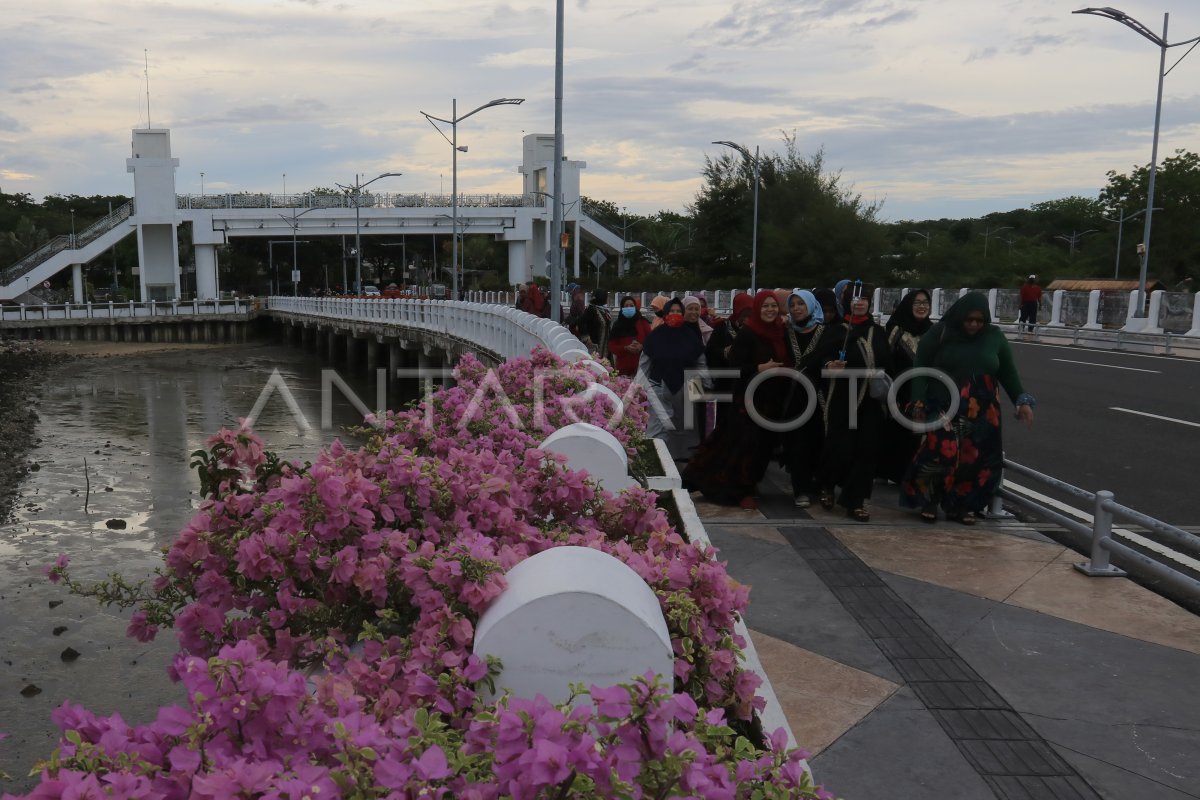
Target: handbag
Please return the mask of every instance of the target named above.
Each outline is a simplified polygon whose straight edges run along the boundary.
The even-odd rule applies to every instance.
[[[877,371],[869,380],[868,392],[871,398],[880,401],[885,401],[889,393],[893,383],[892,377],[885,372],[881,371]]]

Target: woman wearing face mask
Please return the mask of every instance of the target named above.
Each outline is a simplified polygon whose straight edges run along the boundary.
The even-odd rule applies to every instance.
[[[653,438],[663,437],[674,458],[681,458],[689,445],[688,432],[684,430],[683,405],[689,371],[701,373],[707,383],[707,370],[703,343],[695,330],[685,325],[682,302],[678,299],[671,299],[664,306],[664,323],[650,332],[645,339],[639,362],[639,371],[646,376],[650,391],[653,395],[646,435]]]
[[[817,392],[810,396],[804,385],[798,383],[789,388],[788,419],[798,419],[807,413],[807,419],[797,427],[783,433],[783,466],[790,473],[794,506],[807,509],[811,503],[811,496],[817,492],[819,459],[824,437],[823,422],[818,391],[823,384],[820,373],[823,363],[834,354],[829,351],[834,337],[824,337],[824,312],[812,292],[797,289],[790,295],[788,305],[789,345],[792,351],[794,364]]]
[[[824,408],[825,438],[820,465],[820,504],[829,511],[835,506],[834,486],[842,487],[835,503],[844,507],[851,518],[861,522],[869,521],[870,515],[865,506],[870,497],[881,447],[885,408],[879,401],[869,396],[869,380],[863,376],[857,379],[851,394],[851,381],[840,375],[842,370],[886,370],[891,366],[885,331],[875,323],[870,311],[871,288],[858,280],[844,286],[842,304],[848,311],[845,317],[845,327],[836,331],[840,341],[838,352],[824,364],[824,370],[832,374],[825,381],[826,402]],[[852,424],[852,408],[856,418]]]
[[[734,406],[726,423],[719,425],[703,443],[682,474],[685,486],[702,492],[713,502],[736,504],[747,510],[757,509],[757,485],[764,475],[778,439],[776,434],[761,427],[760,422],[779,422],[784,419],[786,396],[791,380],[784,376],[767,377],[751,395],[748,390],[755,376],[772,369],[793,366],[793,357],[787,343],[787,335],[774,292],[765,289],[755,295],[751,312],[730,348],[729,364],[741,372],[734,394]]]
[[[931,524],[937,521],[937,507],[942,506],[948,519],[967,525],[974,525],[978,513],[986,509],[1001,480],[1003,453],[999,391],[1002,386],[1015,406],[1016,418],[1032,425],[1034,398],[1023,390],[1007,337],[992,323],[986,295],[972,291],[955,302],[936,325],[921,337],[915,366],[937,369],[958,387],[958,409],[951,419],[949,415],[950,393],[940,380],[916,378],[912,381],[912,417],[918,421],[941,419],[944,424],[925,434],[902,484],[901,505],[920,509],[922,519]]]
[[[931,295],[926,289],[917,288],[907,293],[896,305],[887,323],[886,328],[892,363],[889,373],[895,380],[915,366],[916,353],[922,336],[932,327],[931,313]],[[885,419],[883,451],[880,459],[878,476],[894,483],[900,483],[921,439],[889,413]],[[906,409],[911,399],[911,381],[901,383],[896,400],[896,410]]]
[[[651,330],[650,323],[641,315],[637,300],[632,296],[627,296],[622,300],[618,317],[613,321],[608,341],[608,350],[618,374],[632,378],[636,373],[644,343]]]

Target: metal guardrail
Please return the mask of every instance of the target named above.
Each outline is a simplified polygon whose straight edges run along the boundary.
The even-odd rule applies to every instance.
[[[998,492],[993,510],[997,512],[1000,501],[1004,500],[1054,522],[1077,536],[1090,554],[1090,560],[1073,565],[1079,572],[1093,577],[1117,577],[1132,574],[1144,580],[1155,581],[1194,602],[1200,602],[1200,581],[1176,568],[1166,561],[1160,561],[1113,539],[1113,521],[1120,520],[1141,526],[1174,546],[1200,553],[1200,537],[1116,502],[1112,491],[1104,490],[1093,493],[1006,459],[1004,463],[1005,473],[1013,472],[1047,487],[1063,492],[1090,504],[1092,521],[1089,525],[1003,486]],[[1120,566],[1112,564],[1115,556]]]
[[[124,302],[0,306],[0,322],[31,322],[46,321],[136,319],[196,316],[208,316],[220,314],[247,314],[260,308],[261,300],[237,298],[232,300],[216,300]]]
[[[267,298],[267,310],[349,321],[392,325],[439,334],[462,341],[473,343],[505,359],[527,355],[538,345],[569,361],[587,358],[589,353],[582,343],[563,326],[551,320],[534,316],[511,307],[444,300],[424,300],[381,298],[319,298],[275,296]]]
[[[210,209],[214,210],[268,208],[272,209],[313,208],[355,208],[354,195],[341,194],[297,194],[281,195],[265,193],[238,193],[214,195],[176,195],[176,209]],[[376,193],[364,192],[358,197],[357,208],[448,208],[452,206],[452,195],[421,193]],[[467,208],[533,207],[541,203],[536,195],[510,194],[459,194],[458,207]]]

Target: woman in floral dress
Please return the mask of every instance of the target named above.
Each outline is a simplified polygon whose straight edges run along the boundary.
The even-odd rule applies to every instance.
[[[1003,458],[999,393],[1002,386],[1016,408],[1016,418],[1032,425],[1035,400],[1022,387],[1009,343],[1002,331],[992,324],[987,297],[974,291],[961,297],[932,329],[921,337],[915,366],[941,370],[957,388],[958,407],[951,416],[949,387],[936,379],[919,377],[912,380],[912,417],[918,421],[942,419],[943,424],[926,433],[902,484],[901,503],[909,508],[920,508],[923,521],[935,523],[939,504],[948,518],[972,526],[976,514],[986,509],[1000,482]]]

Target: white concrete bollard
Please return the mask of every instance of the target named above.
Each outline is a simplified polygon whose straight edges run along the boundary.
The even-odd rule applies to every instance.
[[[577,422],[559,429],[546,438],[539,448],[566,456],[568,468],[574,470],[586,470],[590,478],[606,490],[615,494],[639,484],[628,474],[628,456],[618,440],[608,431],[586,422]]]
[[[1191,337],[1200,337],[1200,292],[1197,292],[1194,297],[1192,328],[1184,335]]]
[[[500,659],[503,667],[495,682],[498,693],[507,690],[516,696],[531,699],[540,694],[556,704],[569,698],[571,682],[605,687],[627,682],[647,672],[658,673],[669,686],[673,680],[673,653],[668,629],[655,594],[640,576],[623,562],[601,551],[585,547],[565,546],[543,551],[514,566],[505,576],[508,585],[481,617],[475,630],[474,653],[481,658],[491,655]]]
[[[1098,321],[1101,296],[1101,291],[1097,289],[1089,292],[1087,323],[1081,327],[1090,330],[1097,330],[1103,327]]]
[[[1062,312],[1063,302],[1065,294],[1065,290],[1054,290],[1052,297],[1052,309],[1051,318],[1046,327],[1064,327],[1062,320]]]

